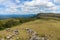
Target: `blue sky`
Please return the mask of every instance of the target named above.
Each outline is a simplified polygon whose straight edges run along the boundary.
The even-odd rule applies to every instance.
[[[46,12],[59,13],[60,13],[60,0],[0,0],[0,14],[36,14],[41,12],[45,13]]]

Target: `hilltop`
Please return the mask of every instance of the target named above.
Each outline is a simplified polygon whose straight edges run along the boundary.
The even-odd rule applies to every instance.
[[[0,25],[0,27],[4,28],[2,30],[0,30],[0,40],[1,38],[6,38],[7,35],[11,35],[12,34],[12,31],[11,32],[8,32],[6,31],[7,28],[10,28],[10,30],[16,30],[17,29],[19,31],[19,34],[13,37],[13,40],[16,40],[18,36],[20,38],[20,40],[30,40],[27,38],[30,37],[31,35],[28,34],[27,31],[24,29],[29,28],[38,33],[39,36],[42,36],[46,34],[50,40],[60,40],[60,18],[55,16],[53,17],[53,16],[44,16],[42,15],[42,16],[40,16],[41,14],[38,15],[35,15],[34,17],[29,18],[28,19],[26,18],[24,19],[24,18],[22,18],[20,19],[18,18],[16,19],[15,18],[13,19],[12,17],[11,19],[0,20],[0,24],[2,24],[2,26]],[[44,14],[44,15],[46,15]],[[6,24],[4,25],[4,24]],[[7,27],[5,28],[5,27]],[[4,29],[4,30],[3,30]]]
[[[60,13],[38,13],[36,17],[53,17],[60,18]]]

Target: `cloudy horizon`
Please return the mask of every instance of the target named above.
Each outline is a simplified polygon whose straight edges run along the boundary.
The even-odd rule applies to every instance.
[[[60,13],[60,0],[0,0],[0,14],[36,14],[40,12],[45,12],[43,13],[49,12],[56,13]]]

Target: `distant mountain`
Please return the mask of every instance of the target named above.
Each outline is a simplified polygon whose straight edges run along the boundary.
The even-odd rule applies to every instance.
[[[17,14],[13,14],[9,15],[0,15],[0,19],[12,18],[27,18],[35,16],[35,14],[27,14],[23,15]]]
[[[40,13],[36,14],[12,14],[4,15],[0,15],[0,19],[4,19],[11,18],[29,18],[29,17],[33,18],[37,18],[46,17],[55,17],[60,18],[60,14],[58,13]]]

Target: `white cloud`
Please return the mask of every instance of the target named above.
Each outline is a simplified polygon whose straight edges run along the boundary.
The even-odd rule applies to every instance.
[[[51,2],[48,2],[46,6],[49,7],[54,7],[56,5]]]
[[[23,4],[30,6],[28,5],[32,6],[41,5],[46,5],[48,1],[49,0],[34,0],[30,2],[26,2]]]
[[[60,4],[60,0],[54,0],[54,3],[59,4]]]
[[[16,3],[20,3],[20,0],[16,0]]]
[[[40,6],[47,8],[46,11],[48,9],[54,11],[56,10],[56,5],[51,2],[48,0],[34,0],[30,2],[27,2],[23,5],[26,5],[26,7],[30,7],[26,9],[30,10],[28,9],[30,8],[31,10],[30,5],[32,8],[32,10],[30,11],[34,11],[38,9],[39,13],[40,11],[39,7],[40,8],[42,7]],[[34,6],[35,8],[36,9],[33,8]],[[34,9],[35,10],[33,10],[33,9]],[[43,11],[44,11],[44,10],[43,9]]]
[[[45,12],[45,10],[41,10],[42,7],[46,8],[47,11],[47,9],[55,11],[56,9],[56,5],[48,0],[33,0],[29,2],[29,1],[24,2],[24,4],[17,5],[16,3],[20,3],[22,1],[18,0],[14,0],[17,2],[15,3],[13,3],[12,0],[0,0],[0,4],[2,4],[6,6],[6,8],[7,9],[3,10],[3,12],[10,13],[21,13],[19,14],[23,13],[21,14],[26,13],[37,13],[43,11],[41,12]],[[2,10],[0,11],[2,12]],[[20,9],[17,9],[18,8]]]

